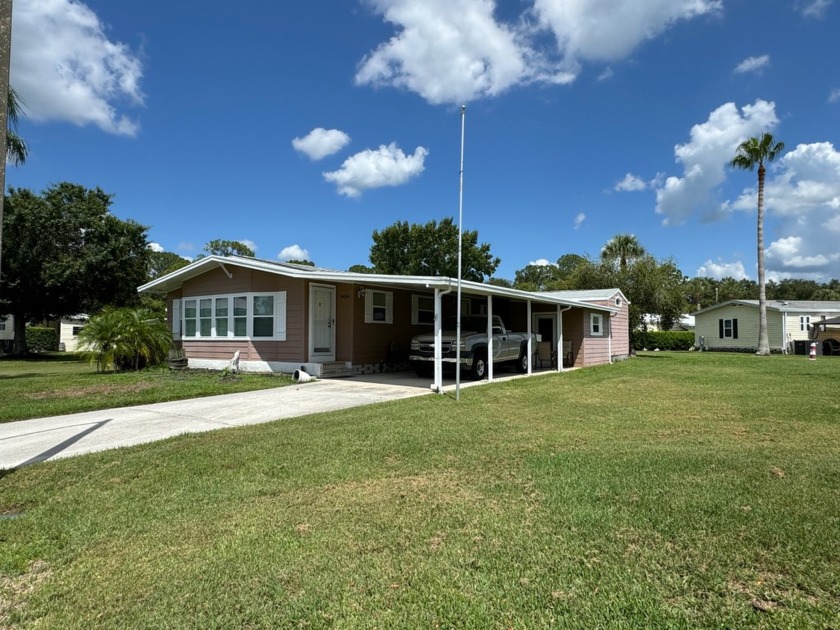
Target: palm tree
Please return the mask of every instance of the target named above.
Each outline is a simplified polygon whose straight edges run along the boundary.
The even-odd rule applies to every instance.
[[[97,364],[97,371],[112,369],[116,371],[135,370],[162,363],[166,359],[172,341],[171,334],[164,321],[146,308],[119,308],[107,307],[100,313],[92,317],[79,333],[78,338],[80,348],[93,364]]]
[[[6,160],[16,166],[23,164],[26,161],[28,149],[24,141],[17,133],[18,120],[22,110],[23,103],[14,89],[10,86],[8,90],[7,109],[7,119]]]
[[[731,162],[731,166],[751,171],[758,165],[758,198],[757,231],[758,282],[759,296],[759,335],[758,346],[756,354],[765,356],[770,354],[769,342],[767,329],[766,290],[764,255],[764,200],[765,162],[772,162],[784,149],[784,143],[776,140],[770,133],[764,133],[760,138],[750,137],[739,145],[735,156]]]
[[[618,260],[620,270],[623,271],[626,269],[628,262],[645,256],[647,252],[634,235],[630,234],[617,234],[605,244],[601,251],[601,261],[607,263],[614,263]]]

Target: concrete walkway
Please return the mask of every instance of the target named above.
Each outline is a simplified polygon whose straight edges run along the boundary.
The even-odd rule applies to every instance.
[[[0,424],[0,469],[8,469],[44,461],[159,440],[181,434],[208,431],[226,427],[249,425],[421,395],[429,393],[428,384],[421,379],[360,378],[323,380],[279,388],[168,402],[11,422]]]

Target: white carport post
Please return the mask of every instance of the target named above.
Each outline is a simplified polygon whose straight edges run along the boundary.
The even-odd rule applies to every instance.
[[[530,299],[527,302],[527,349],[528,361],[527,374],[532,375],[533,354],[532,341],[532,303]]]
[[[443,393],[442,372],[442,323],[441,290],[436,288],[434,296],[434,379],[433,390],[439,393]]]
[[[488,314],[487,323],[487,337],[488,341],[486,367],[487,365],[487,375],[488,381],[493,381],[494,370],[493,367],[493,360],[494,356],[493,349],[493,310],[492,295],[488,295],[487,300],[487,310]]]
[[[557,346],[555,350],[555,355],[557,358],[557,365],[556,370],[562,373],[563,369],[563,327],[562,314],[563,310],[559,304],[556,307],[557,316],[556,333],[555,337],[557,341]]]

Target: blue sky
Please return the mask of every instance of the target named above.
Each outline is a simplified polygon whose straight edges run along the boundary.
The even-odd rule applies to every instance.
[[[99,187],[114,195],[113,213],[148,225],[153,245],[191,258],[212,238],[247,241],[263,259],[308,258],[322,266],[340,269],[367,262],[372,232],[400,220],[424,222],[458,214],[461,104],[467,105],[463,228],[475,230],[503,261],[495,275],[512,279],[517,268],[570,253],[595,255],[618,232],[633,233],[657,257],[673,256],[685,275],[755,277],[755,174],[727,167],[740,140],[770,130],[787,148],[768,171],[766,245],[769,278],[802,277],[824,280],[840,276],[840,49],[840,7],[832,0],[375,0],[229,3],[211,0],[123,2],[55,0],[14,0],[11,81],[27,106],[19,131],[31,148],[26,165],[8,168],[6,185],[40,190],[61,180]]]

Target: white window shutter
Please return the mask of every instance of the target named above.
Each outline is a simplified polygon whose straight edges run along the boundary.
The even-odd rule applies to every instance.
[[[276,294],[274,307],[275,327],[275,339],[279,341],[286,341],[286,291],[282,291]]]
[[[171,326],[172,336],[176,340],[181,338],[181,301],[178,297],[172,300],[171,310],[172,318]]]
[[[386,324],[393,324],[393,292],[387,292],[386,295]]]

